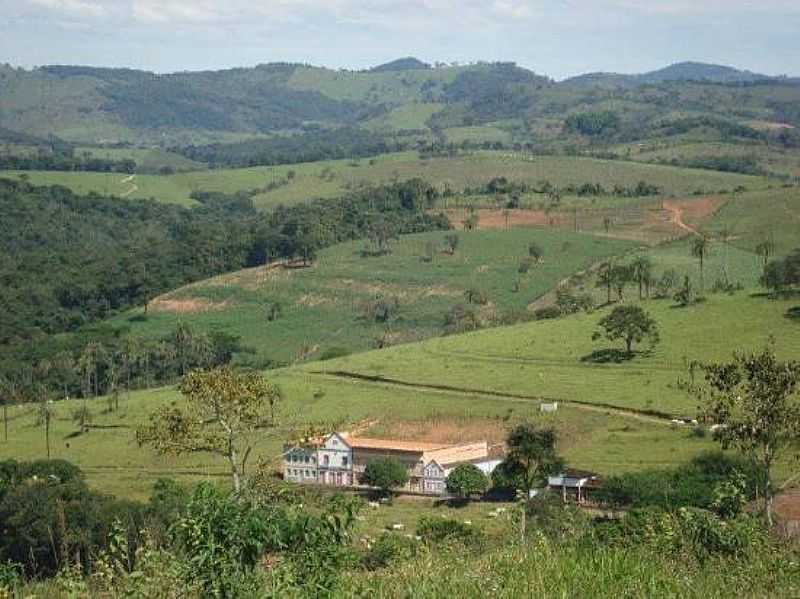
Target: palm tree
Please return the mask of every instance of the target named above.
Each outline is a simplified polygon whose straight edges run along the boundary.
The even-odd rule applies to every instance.
[[[614,276],[613,272],[614,268],[612,262],[605,262],[600,265],[598,273],[597,286],[600,287],[605,287],[607,291],[607,304],[611,305],[611,295],[614,282]]]
[[[775,251],[775,246],[774,241],[770,238],[771,239],[766,239],[760,243],[755,247],[756,254],[762,258],[763,262],[763,269],[765,271],[770,258],[774,255]]]
[[[704,291],[704,263],[705,259],[708,255],[710,248],[710,239],[707,235],[703,234],[695,237],[692,242],[691,251],[692,256],[698,258],[700,269],[700,281],[701,295]]]
[[[639,300],[643,299],[643,289],[646,285],[648,289],[648,298],[649,296],[649,284],[652,277],[652,269],[653,265],[651,260],[646,256],[639,256],[631,263],[632,277],[638,283]]]

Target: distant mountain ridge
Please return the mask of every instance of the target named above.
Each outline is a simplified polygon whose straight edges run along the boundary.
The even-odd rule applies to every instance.
[[[773,77],[720,65],[686,61],[643,74],[590,73],[558,82],[510,62],[482,62],[465,65],[435,63],[435,67],[414,57],[404,57],[364,70],[331,69],[298,63],[273,63],[244,68],[163,74],[131,69],[54,65],[27,70],[0,64],[0,130],[0,141],[9,145],[36,145],[55,136],[73,144],[103,145],[122,144],[176,148],[194,147],[304,134],[307,142],[330,144],[335,137],[319,133],[348,130],[334,156],[367,133],[385,137],[393,147],[436,139],[493,143],[493,139],[516,143],[545,142],[563,133],[557,123],[573,114],[602,112],[622,97],[629,109],[614,129],[618,140],[638,139],[659,118],[672,112],[745,123],[753,120],[783,122],[800,128],[800,82],[796,79]],[[769,87],[750,99],[743,84]],[[715,85],[715,94],[696,94],[695,85]],[[641,86],[659,86],[657,95]]]
[[[778,78],[728,66],[708,63],[687,61],[673,64],[657,70],[639,74],[625,74],[605,72],[589,73],[566,79],[562,83],[574,85],[597,85],[630,86],[668,82],[690,81],[720,83],[743,83],[774,79]]]

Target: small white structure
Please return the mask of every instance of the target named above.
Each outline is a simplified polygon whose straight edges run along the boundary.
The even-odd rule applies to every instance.
[[[564,502],[571,500],[579,503],[584,503],[587,499],[587,493],[599,486],[599,478],[595,473],[571,469],[569,469],[557,476],[548,477],[548,487],[554,491],[560,492]]]
[[[558,411],[558,405],[557,401],[552,403],[544,403],[540,404],[540,412],[545,413],[553,413]]]

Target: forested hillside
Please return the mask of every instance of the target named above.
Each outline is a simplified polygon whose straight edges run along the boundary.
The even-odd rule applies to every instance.
[[[199,206],[189,209],[142,200],[122,201],[97,196],[79,197],[63,187],[33,187],[26,183],[0,179],[0,211],[3,215],[0,239],[0,301],[5,308],[0,315],[0,349],[3,355],[1,373],[19,377],[39,361],[64,349],[64,340],[54,334],[82,331],[85,327],[135,305],[146,305],[155,295],[210,276],[279,259],[312,260],[319,249],[341,241],[374,235],[383,239],[399,234],[448,228],[448,219],[424,213],[438,197],[435,189],[419,180],[365,189],[339,199],[306,203],[264,214],[256,212],[248,195],[194,194]]]

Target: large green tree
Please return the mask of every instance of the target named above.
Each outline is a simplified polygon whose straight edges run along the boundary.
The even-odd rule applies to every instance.
[[[449,473],[446,479],[446,487],[447,491],[460,497],[466,499],[473,495],[484,493],[488,486],[488,480],[486,476],[478,467],[473,464],[464,463],[457,466]]]
[[[137,440],[140,445],[150,445],[159,453],[179,455],[187,453],[206,452],[223,457],[228,464],[234,490],[241,490],[248,460],[258,438],[264,436],[264,430],[275,424],[269,408],[280,392],[276,386],[257,373],[239,373],[227,368],[192,371],[183,378],[179,387],[185,401],[165,406],[151,415],[149,423],[137,429]]]
[[[501,477],[518,490],[524,492],[525,497],[529,496],[532,489],[536,487],[546,485],[548,477],[555,474],[564,467],[564,462],[558,455],[556,451],[557,434],[553,428],[540,428],[532,423],[521,423],[509,432],[506,443],[508,450],[506,458],[499,468]]]
[[[766,516],[772,523],[772,490],[769,482],[773,466],[779,456],[800,446],[800,398],[797,393],[800,382],[800,361],[782,361],[777,358],[773,344],[768,344],[764,349],[752,353],[736,352],[730,362],[701,363],[705,376],[702,383],[690,385],[690,389],[702,400],[701,416],[705,421],[720,425],[715,434],[724,448],[734,447],[759,463],[764,473],[764,495]]]
[[[408,480],[408,474],[405,466],[396,457],[388,457],[384,458],[379,458],[369,461],[360,477],[360,483],[380,489],[385,496],[389,496],[392,489],[404,486]]]
[[[639,343],[648,337],[652,346],[659,341],[658,325],[654,319],[644,310],[640,306],[632,305],[622,305],[614,308],[611,313],[600,320],[599,325],[600,329],[591,336],[594,340],[604,337],[612,341],[623,340],[625,344],[627,353],[631,356],[634,343]]]

